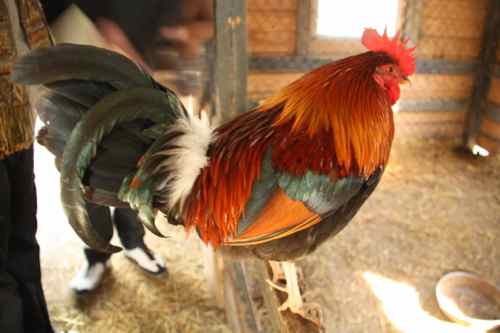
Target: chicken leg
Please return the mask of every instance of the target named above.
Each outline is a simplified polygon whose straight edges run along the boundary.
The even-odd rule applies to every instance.
[[[280,312],[288,309],[292,312],[314,323],[319,326],[321,326],[321,312],[318,305],[312,304],[305,304],[300,291],[298,274],[296,266],[293,262],[286,262],[269,261],[274,279],[266,281],[274,288],[288,294],[287,300],[279,307]],[[278,280],[286,280],[286,286],[278,285]],[[316,311],[317,315],[312,314]]]
[[[288,309],[297,314],[302,314],[304,304],[298,282],[297,270],[295,264],[291,262],[282,262],[270,261],[271,268],[273,273],[273,281],[267,281],[273,287],[288,294],[288,298],[279,308],[280,311],[284,311]],[[284,278],[286,282],[286,287],[277,284],[277,281]]]

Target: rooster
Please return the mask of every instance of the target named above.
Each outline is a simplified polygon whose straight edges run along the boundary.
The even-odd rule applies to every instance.
[[[35,108],[45,125],[38,134],[38,141],[54,154],[61,176],[61,198],[68,220],[77,233],[89,246],[105,251],[118,251],[116,247],[104,241],[88,221],[85,201],[114,206],[129,206],[137,210],[144,223],[153,233],[161,235],[154,222],[157,213],[164,214],[169,222],[195,231],[205,243],[233,252],[255,256],[261,259],[286,262],[310,253],[346,226],[378,184],[389,158],[394,131],[391,107],[400,98],[400,87],[416,69],[412,50],[397,36],[391,38],[372,29],[365,29],[362,40],[367,52],[332,62],[304,75],[256,108],[238,116],[220,127],[212,129],[206,118],[189,114],[173,91],[156,82],[135,64],[119,54],[89,46],[64,44],[50,48],[36,50],[21,58],[14,66],[13,80],[21,84],[44,86]],[[300,313],[301,300],[289,300],[289,307]],[[288,265],[284,271],[293,278],[293,266]]]

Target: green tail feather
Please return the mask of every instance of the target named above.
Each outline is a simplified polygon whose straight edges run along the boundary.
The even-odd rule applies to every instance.
[[[61,170],[61,196],[64,208],[70,223],[78,234],[87,244],[93,248],[108,252],[113,252],[119,249],[102,240],[98,233],[89,222],[88,214],[85,210],[82,179],[91,161],[99,143],[105,134],[110,132],[117,124],[135,119],[150,119],[157,123],[167,123],[172,120],[174,113],[165,111],[173,102],[177,103],[174,96],[170,96],[161,91],[144,88],[134,88],[116,92],[105,97],[86,113],[73,131],[66,145],[63,157],[63,164]],[[148,214],[142,214],[146,219],[145,224],[149,224]],[[148,208],[143,208],[144,213]]]
[[[140,86],[147,87],[154,87],[153,81],[135,64],[124,56],[108,50],[91,46],[71,44],[60,44],[54,47],[37,49],[22,57],[14,64],[13,69],[12,80],[17,83],[30,85],[37,84],[46,84],[58,81],[77,80],[105,82],[117,89],[123,89]]]

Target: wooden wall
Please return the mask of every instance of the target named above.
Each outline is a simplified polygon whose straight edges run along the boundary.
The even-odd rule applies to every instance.
[[[423,3],[417,55],[422,58],[456,60],[476,60],[480,53],[481,43],[485,22],[488,0],[425,0]]]
[[[248,37],[249,47],[251,54],[268,55],[290,55],[295,53],[296,47],[296,24],[297,0],[249,0],[247,12],[248,26]]]
[[[423,0],[418,8],[417,49],[416,54],[419,63],[426,66],[419,66],[417,74],[412,77],[412,84],[402,89],[401,110],[396,116],[399,135],[424,136],[462,136],[466,109],[474,87],[474,66],[464,69],[464,64],[473,64],[477,62],[480,55],[483,32],[488,0]],[[305,29],[297,23],[301,8],[305,2],[314,0],[248,0],[248,25],[249,49],[252,57],[276,59],[301,55],[297,41],[299,29]],[[270,95],[280,88],[301,75],[305,70],[272,68],[268,70],[250,70],[248,80],[249,100],[260,100]],[[334,49],[327,47],[319,53],[317,48],[306,53],[306,57],[334,58],[348,53],[357,42],[348,42],[343,50],[342,44],[336,45]],[[402,0],[404,11],[410,2],[415,0]],[[438,69],[432,68],[435,63]]]

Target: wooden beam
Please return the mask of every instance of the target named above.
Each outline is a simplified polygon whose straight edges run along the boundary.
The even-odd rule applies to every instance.
[[[500,27],[500,1],[496,0],[490,0],[488,14],[485,18],[486,22],[483,40],[483,48],[481,52],[480,65],[476,74],[476,85],[472,97],[470,106],[467,113],[463,137],[463,142],[464,146],[470,149],[475,144],[476,138],[479,132],[481,115],[483,111],[489,88],[491,79],[490,67],[495,61],[498,38]]]
[[[214,58],[212,68],[213,72],[214,94],[213,99],[214,113],[218,120],[224,122],[232,118],[241,112],[246,111],[247,107],[246,97],[247,91],[247,73],[248,69],[246,15],[246,0],[215,0],[214,4],[215,22]],[[210,287],[219,304],[224,303],[227,319],[233,332],[238,333],[259,333],[258,326],[242,263],[225,259],[219,252],[207,254],[205,263]],[[216,290],[223,288],[223,293]],[[220,300],[222,294],[224,301]]]
[[[215,98],[215,108],[216,112],[224,121],[230,119],[240,112],[245,112],[247,107],[246,100],[246,80],[248,68],[246,20],[246,0],[217,0],[214,2],[215,24],[215,59],[214,64]]]
[[[234,333],[256,333],[263,332],[259,327],[255,313],[255,306],[251,298],[248,276],[245,274],[245,270],[242,262],[240,262],[229,260],[225,260],[224,265],[224,289],[226,314],[231,328]]]
[[[305,56],[308,54],[309,46],[309,41],[312,37],[311,32],[311,15],[312,5],[311,0],[303,0],[298,2],[297,7],[297,11],[296,36],[297,40],[296,47],[296,53],[300,56]]]
[[[249,60],[249,69],[252,71],[274,71],[278,72],[295,71],[308,71],[333,61],[351,55],[349,54],[338,54],[327,57],[301,56],[252,56]],[[470,62],[436,59],[416,59],[416,73],[421,74],[464,74],[475,73],[478,67],[477,62]],[[500,69],[497,70],[500,74]]]

